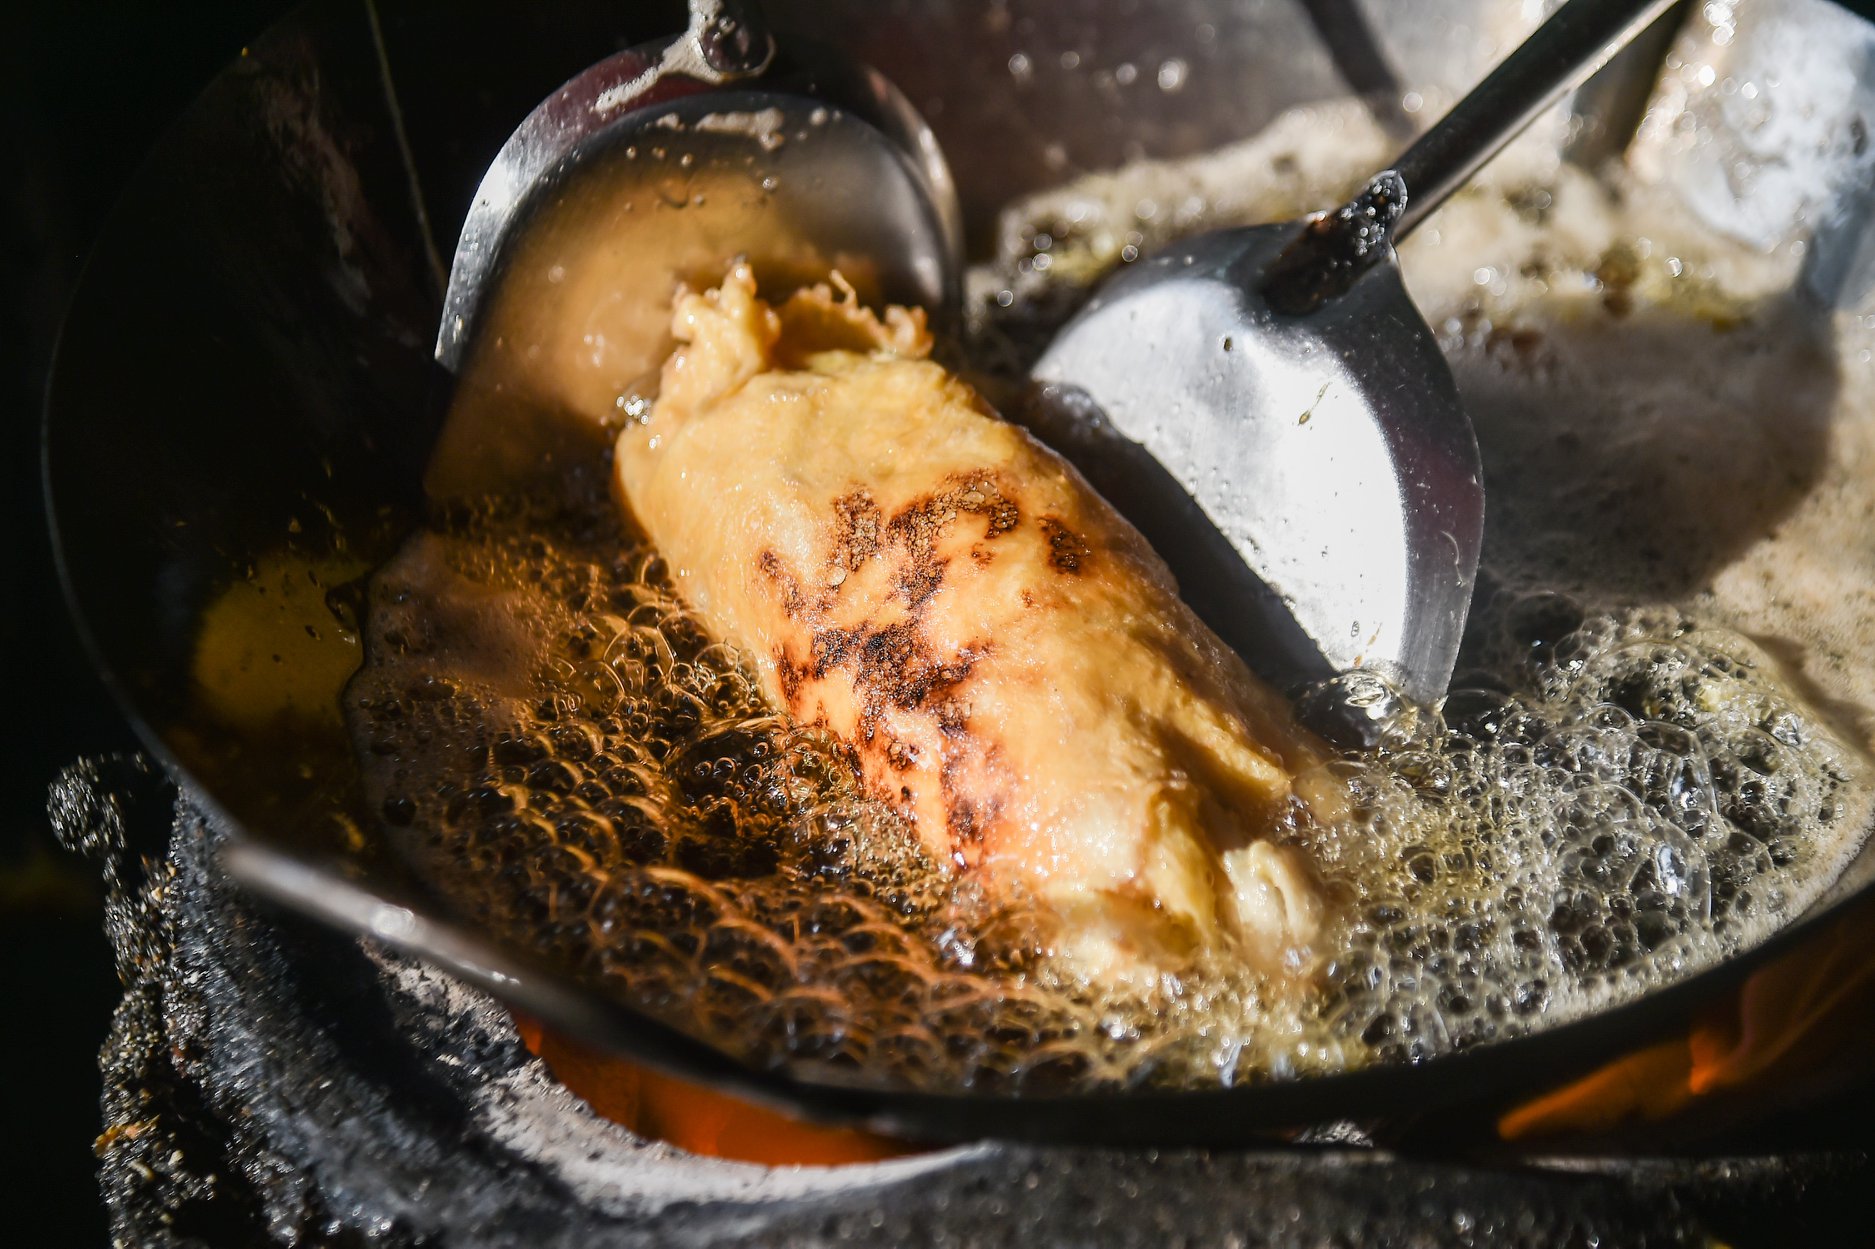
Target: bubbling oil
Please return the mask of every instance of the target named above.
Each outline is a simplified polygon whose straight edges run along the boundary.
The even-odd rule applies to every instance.
[[[932,862],[900,819],[861,790],[842,744],[769,708],[744,658],[710,637],[686,607],[661,563],[605,495],[602,451],[556,498],[489,498],[445,508],[373,582],[364,667],[348,692],[348,714],[384,831],[443,894],[507,941],[538,950],[586,981],[755,1064],[921,1089],[1039,1090],[1223,1086],[1409,1061],[1525,1034],[1662,988],[1755,944],[1817,899],[1863,842],[1875,800],[1870,764],[1756,642],[1670,595],[1566,593],[1498,522],[1452,692],[1442,709],[1403,714],[1373,750],[1340,756],[1297,785],[1345,794],[1345,819],[1282,830],[1316,863],[1335,913],[1318,965],[1287,981],[1213,961],[1125,991],[1087,979],[1049,958],[1049,912]],[[1219,161],[1214,177],[1150,167],[1091,180],[1010,212],[1005,257],[972,275],[980,303],[964,355],[979,367],[1017,369],[1099,273],[1160,239],[1134,203],[1179,201],[1175,233],[1291,211],[1286,196],[1327,204],[1385,142],[1353,113],[1316,110]],[[1566,289],[1554,235],[1534,232],[1547,283]],[[1324,117],[1346,131],[1334,157],[1312,162]],[[1526,186],[1506,200],[1507,230],[1529,227]],[[1501,384],[1537,393],[1550,382],[1535,372]]]
[[[514,503],[461,509],[412,542],[375,580],[366,667],[349,692],[352,720],[385,828],[437,886],[507,940],[540,950],[587,981],[748,1060],[936,1089],[1204,1086],[1412,1060],[1529,1031],[1641,993],[1716,962],[1787,920],[1833,878],[1868,820],[1868,768],[1779,681],[1774,664],[1747,639],[1664,610],[1591,613],[1557,594],[1504,592],[1481,604],[1465,656],[1471,669],[1440,714],[1421,713],[1371,752],[1341,757],[1302,785],[1333,785],[1351,800],[1346,821],[1298,830],[1341,916],[1323,947],[1334,951],[1303,985],[1277,986],[1243,967],[1203,966],[1131,996],[1068,974],[1046,958],[1048,915],[939,868],[891,811],[862,793],[839,743],[770,710],[742,657],[709,637],[681,602],[657,557],[605,509],[548,511]]]
[[[1026,988],[1043,924],[1017,900],[992,899],[937,869],[895,813],[861,793],[841,745],[819,730],[791,725],[767,705],[742,658],[706,634],[675,594],[661,562],[602,505],[581,511],[506,501],[457,510],[413,541],[375,580],[366,666],[349,691],[351,718],[368,771],[368,790],[392,839],[439,890],[508,940],[542,952],[581,978],[752,1062],[858,1071],[935,1088],[1038,1081],[1057,1038],[1092,1034],[1082,1004]]]
[[[1283,991],[1242,967],[1206,966],[1126,999],[1048,963],[1046,914],[942,872],[894,814],[859,790],[840,744],[767,708],[746,663],[696,624],[652,551],[605,511],[550,514],[511,504],[461,510],[421,536],[375,580],[366,665],[348,699],[383,825],[436,886],[502,935],[749,1061],[834,1069],[921,1088],[1057,1088],[1221,1084],[1422,1058],[1556,1023],[1704,968],[1786,920],[1835,876],[1868,819],[1868,768],[1798,701],[1754,643],[1667,610],[1589,613],[1557,594],[1501,593],[1482,604],[1465,653],[1471,671],[1438,716],[1422,712],[1371,752],[1344,757],[1300,784],[1331,784],[1351,799],[1346,820],[1292,831],[1319,866],[1342,917],[1308,986]]]
[[[1357,886],[1346,938],[1325,974],[1324,1021],[1378,1060],[1409,1060],[1526,1032],[1632,998],[1724,959],[1791,919],[1838,874],[1868,828],[1870,775],[1865,759],[1835,738],[1781,680],[1771,659],[1745,637],[1666,609],[1588,613],[1561,595],[1507,592],[1481,606],[1465,658],[1473,665],[1438,717],[1373,755],[1340,763],[1357,806],[1352,822],[1315,849],[1331,876]]]

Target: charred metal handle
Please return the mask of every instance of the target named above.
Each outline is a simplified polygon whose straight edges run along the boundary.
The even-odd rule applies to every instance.
[[[1583,81],[1661,15],[1676,0],[1569,0],[1437,123],[1402,154],[1391,170],[1405,183],[1406,204],[1389,231],[1394,242],[1404,238],[1564,92]]]

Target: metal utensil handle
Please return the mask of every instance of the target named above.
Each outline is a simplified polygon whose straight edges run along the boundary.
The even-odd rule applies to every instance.
[[[1395,243],[1406,236],[1563,93],[1583,81],[1665,11],[1676,0],[1569,0],[1442,118],[1403,153],[1392,167],[1406,185],[1406,204],[1389,232]]]
[[[688,33],[705,65],[723,81],[732,81],[757,75],[765,69],[774,56],[775,44],[757,0],[689,0],[691,22]]]

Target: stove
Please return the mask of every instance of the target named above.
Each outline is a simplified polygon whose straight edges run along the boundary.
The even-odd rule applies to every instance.
[[[1434,1124],[1316,1124],[1290,1143],[1230,1152],[1047,1149],[981,1142],[846,1168],[771,1168],[687,1155],[606,1120],[553,1078],[498,1001],[433,969],[258,904],[221,874],[216,854],[232,834],[147,759],[118,756],[75,764],[54,787],[53,817],[63,839],[98,864],[109,895],[107,922],[125,992],[105,1047],[101,1183],[116,1242],[157,1245],[1155,1245],[1613,1245],[1838,1243],[1863,1225],[1875,1164],[1862,1139],[1875,1105],[1875,1079],[1667,1153],[1652,1138],[1567,1157],[1452,1151]],[[605,4],[555,6],[553,18],[471,6],[439,32],[416,6],[386,6],[381,33],[354,4],[310,5],[221,85],[221,123],[181,133],[182,171],[238,180],[279,146],[266,124],[301,123],[310,140],[345,135],[390,205],[416,195],[410,222],[359,236],[383,245],[381,294],[421,288],[420,237],[447,230],[488,156],[471,137],[501,133],[568,70],[621,43],[668,27],[670,13]],[[1324,56],[1297,56],[1246,83],[1219,59],[1263,47],[1309,47],[1301,6],[1181,4],[1102,23],[1090,3],[1063,4],[996,25],[998,6],[932,4],[926,16],[993,92],[956,92],[938,123],[961,135],[1021,107],[1022,135],[989,154],[971,186],[977,219],[1060,164],[1095,164],[1112,149],[1186,153],[1243,132],[1280,102],[1343,89]],[[1113,83],[1065,72],[1042,94],[1010,77],[1017,45],[1104,46],[1101,65],[1143,46],[1158,20],[1179,37],[1210,29],[1203,54],[1169,41],[1163,63],[1207,68],[1126,115],[1126,137],[1104,122],[1058,142],[1055,121],[1091,116]],[[283,160],[281,183],[225,200],[226,229],[256,233],[248,256],[299,256],[330,224],[324,215],[275,211],[332,170]],[[923,102],[946,87],[923,48],[902,38],[914,7],[864,4],[789,5],[808,26],[864,28],[867,59],[885,64]],[[190,251],[129,241],[133,279],[169,291],[167,257],[197,268]],[[1439,38],[1413,36],[1391,50],[1413,79],[1451,58]],[[1785,213],[1809,205],[1789,178],[1746,187]],[[377,116],[390,65],[411,106],[395,126]],[[412,294],[401,321],[373,308],[372,325],[434,326],[427,304]],[[406,180],[394,147],[408,141],[425,176]],[[413,330],[397,349],[427,366],[427,342]],[[228,263],[215,279],[237,285],[260,266]],[[1843,232],[1839,250],[1861,259],[1861,234]],[[175,591],[112,580],[113,593]],[[313,415],[350,412],[349,391]],[[298,273],[280,289],[327,289]],[[385,405],[399,422],[422,404]],[[1863,265],[1828,269],[1861,281]]]
[[[1875,1087],[1728,1137],[1713,1150],[1658,1156],[1457,1157],[1409,1146],[1373,1148],[1370,1126],[1320,1125],[1293,1145],[1231,1152],[1075,1150],[976,1142],[886,1162],[834,1167],[767,1167],[688,1155],[600,1118],[526,1050],[505,1008],[482,992],[381,948],[260,907],[214,866],[223,833],[200,805],[139,756],[79,762],[53,787],[52,816],[62,839],[97,862],[108,888],[108,929],[126,989],[105,1048],[101,1184],[117,1243],[165,1246],[293,1245],[476,1246],[638,1245],[1045,1246],[1078,1244],[1264,1246],[1620,1246],[1823,1243],[1861,1222],[1875,1157],[1851,1143]]]

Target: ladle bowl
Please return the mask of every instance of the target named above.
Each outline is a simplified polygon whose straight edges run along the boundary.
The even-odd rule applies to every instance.
[[[951,175],[929,129],[901,93],[881,74],[824,46],[772,41],[751,6],[739,6],[730,28],[758,45],[734,57],[718,51],[717,26],[728,21],[718,0],[698,0],[686,32],[619,52],[579,73],[532,111],[496,153],[471,203],[455,250],[437,336],[437,359],[459,373],[497,287],[510,298],[525,286],[535,301],[585,289],[594,304],[560,314],[582,327],[599,316],[623,343],[615,369],[628,379],[656,366],[669,344],[658,323],[668,317],[668,293],[678,281],[716,275],[740,253],[765,272],[822,273],[837,267],[869,297],[928,308],[941,322],[954,320],[961,292],[962,226]],[[585,288],[555,265],[563,255],[604,273]],[[620,313],[621,292],[644,291],[642,312]],[[517,273],[516,251],[553,256]]]

